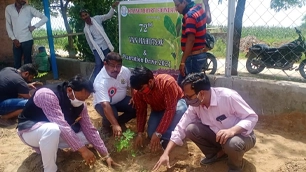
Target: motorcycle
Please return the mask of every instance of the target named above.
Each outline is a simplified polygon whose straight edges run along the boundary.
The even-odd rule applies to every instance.
[[[211,74],[215,74],[215,73],[217,69],[217,61],[215,56],[210,52],[207,52],[210,50],[214,48],[215,39],[213,35],[207,32],[206,35],[206,45],[205,49],[207,58],[205,66],[203,67],[203,71],[206,73]]]
[[[306,46],[305,39],[300,30],[299,31],[296,27],[295,30],[299,37],[295,40],[289,43],[283,45],[277,48],[272,48],[265,44],[256,44],[249,48],[247,55],[246,67],[249,73],[253,74],[257,74],[261,72],[266,68],[280,69],[288,76],[285,70],[293,71],[291,70],[299,71],[302,77],[306,79],[305,67],[306,65],[306,58],[301,62],[299,66],[294,66],[294,64],[300,61],[303,53],[304,53],[306,57]]]

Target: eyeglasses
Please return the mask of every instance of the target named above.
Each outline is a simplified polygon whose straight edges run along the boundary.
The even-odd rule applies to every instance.
[[[112,68],[117,68],[118,69],[122,67],[122,64],[117,64],[117,65],[109,63],[107,63],[108,66]]]
[[[198,94],[194,93],[194,94],[190,96],[184,95],[183,98],[185,99],[192,100],[192,96],[193,97]]]

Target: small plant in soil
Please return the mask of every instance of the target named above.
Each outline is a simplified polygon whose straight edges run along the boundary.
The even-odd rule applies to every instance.
[[[116,151],[118,152],[125,151],[123,150],[131,151],[132,158],[133,157],[137,156],[136,155],[135,151],[133,151],[132,146],[132,141],[135,134],[134,132],[129,129],[127,129],[120,138],[116,138],[115,145]]]

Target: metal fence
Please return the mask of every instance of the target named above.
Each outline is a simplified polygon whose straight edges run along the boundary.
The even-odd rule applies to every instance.
[[[300,51],[291,47],[285,52],[275,49],[265,55],[253,51],[256,57],[250,63],[251,67],[256,71],[250,72],[259,74],[250,74],[247,68],[247,56],[249,52],[249,48],[254,44],[266,44],[271,47],[279,47],[289,42],[296,40],[298,36],[295,31],[294,27],[298,28],[302,31],[302,35],[306,35],[306,19],[305,15],[306,7],[294,7],[286,10],[282,9],[278,12],[270,8],[270,1],[266,0],[260,0],[254,1],[250,0],[246,0],[245,9],[242,22],[242,30],[239,48],[239,55],[237,72],[239,76],[245,76],[285,80],[291,80],[304,81],[297,67],[302,62],[298,58]],[[234,26],[234,18],[237,1],[227,1],[223,0],[221,4],[216,0],[209,0],[212,17],[212,21],[208,29],[216,38],[215,48],[211,51],[217,58],[217,71],[214,75],[222,75],[231,76],[232,60],[232,54]],[[65,31],[63,19],[59,16],[55,17],[51,17],[52,33],[53,31],[55,49],[58,56],[69,56],[64,47],[68,44],[68,39]],[[35,40],[35,47],[44,46],[48,48],[47,33],[43,30],[38,30],[33,33]],[[74,33],[75,36],[83,33]],[[301,59],[305,58],[304,54]],[[285,58],[281,56],[286,56]]]
[[[286,10],[282,9],[278,12],[270,8],[270,1],[264,0],[260,0],[256,1],[246,0],[245,9],[242,22],[242,30],[239,48],[239,56],[237,72],[239,76],[247,76],[274,79],[287,80],[295,80],[304,81],[304,79],[301,75],[298,68],[301,61],[299,58],[301,52],[305,52],[305,48],[298,50],[292,44],[288,47],[282,45],[294,41],[299,37],[294,28],[295,27],[299,28],[302,32],[302,35],[306,35],[306,26],[305,28],[306,19],[305,15],[306,7],[295,7]],[[231,31],[230,27],[233,27],[234,16],[228,16],[235,13],[227,10],[231,8],[236,11],[237,1],[233,7],[230,6],[233,1],[223,1],[222,5],[215,1],[209,1],[212,15],[212,22],[210,25],[215,28],[219,28],[219,33],[226,32],[226,39],[224,34],[216,34],[217,42],[216,47],[211,51],[218,57],[218,69],[216,74],[231,76],[230,68],[234,67],[231,64],[232,57],[226,53],[233,45],[231,39],[227,41],[230,36],[228,31]],[[266,44],[271,47],[277,48],[282,47],[281,49],[273,49],[268,52],[249,51],[249,48],[254,44]],[[246,56],[252,56],[252,52],[257,57],[250,61],[248,68],[250,68],[250,63],[253,70],[247,71],[247,60]],[[221,42],[226,44],[226,51],[224,48],[220,42]],[[300,59],[305,59],[304,54]],[[225,74],[227,70],[229,70],[229,74]],[[257,74],[249,74],[252,73],[259,73]],[[305,71],[306,69],[300,69]]]

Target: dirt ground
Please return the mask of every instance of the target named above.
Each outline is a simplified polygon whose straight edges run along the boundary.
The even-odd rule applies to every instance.
[[[255,147],[244,155],[245,164],[244,172],[306,172],[306,114],[291,112],[293,113],[267,116],[259,116],[259,121],[255,129],[257,140]],[[110,171],[133,172],[145,172],[150,171],[159,158],[162,153],[162,150],[156,153],[150,153],[148,146],[142,150],[136,151],[136,156],[132,157],[131,151],[116,152],[114,146],[114,138],[105,141],[113,159],[122,165],[123,167],[111,170],[107,168],[104,162],[98,160],[92,169],[85,165],[79,153],[59,150],[58,153],[57,164],[60,172],[105,172]],[[41,156],[35,153],[27,146],[21,142],[16,133],[16,125],[4,128],[0,128],[0,172],[43,172]],[[182,147],[176,147],[170,157],[170,163],[174,166],[168,170],[164,166],[158,171],[177,172],[227,172],[227,166],[225,161],[216,163],[208,166],[200,166],[199,162],[203,155],[194,143],[187,140]],[[92,107],[91,102],[86,102],[89,106],[89,112],[93,122],[96,127],[100,127],[100,117]],[[127,127],[134,131],[136,122],[134,120],[128,123]]]

